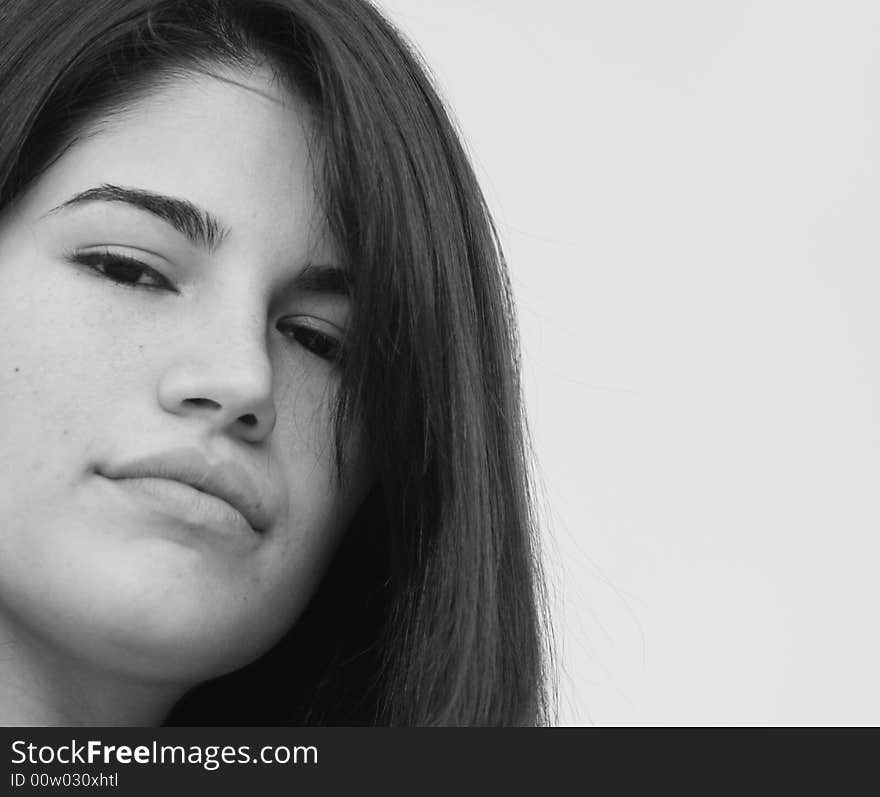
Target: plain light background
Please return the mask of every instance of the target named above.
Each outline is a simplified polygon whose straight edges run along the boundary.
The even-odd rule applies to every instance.
[[[543,486],[544,533],[560,653],[560,724],[880,724],[880,577],[880,377],[880,276],[880,6],[874,2],[578,0],[382,0],[381,5],[424,54],[459,123],[500,226],[516,293],[523,340],[526,396]]]

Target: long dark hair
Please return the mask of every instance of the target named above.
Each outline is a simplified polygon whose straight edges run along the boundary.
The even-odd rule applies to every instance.
[[[304,615],[275,648],[253,664],[193,689],[167,718],[170,724],[323,724],[462,725],[541,724],[551,721],[548,627],[538,552],[511,292],[498,238],[458,135],[424,68],[396,30],[364,0],[0,0],[0,212],[89,127],[181,74],[215,66],[267,64],[313,107],[326,219],[352,275],[351,347],[345,363],[334,416],[339,477],[344,478],[342,443],[356,424],[365,433],[377,479]]]

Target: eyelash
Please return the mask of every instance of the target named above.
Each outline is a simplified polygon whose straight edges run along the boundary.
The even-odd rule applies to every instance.
[[[341,341],[332,336],[323,334],[312,326],[299,324],[293,325],[280,322],[275,327],[286,336],[293,340],[319,358],[328,362],[341,364],[344,360],[344,348]],[[285,332],[285,326],[289,331]]]
[[[88,267],[101,276],[121,286],[131,288],[145,288],[151,290],[168,290],[177,292],[172,285],[162,274],[133,257],[123,254],[97,251],[99,252],[74,252],[67,256],[69,261]],[[138,284],[137,279],[130,281],[113,277],[105,271],[108,267],[121,267],[119,266],[149,275],[160,284]]]
[[[131,256],[116,253],[100,252],[73,252],[66,255],[70,262],[82,265],[92,270],[97,274],[119,286],[132,289],[143,288],[150,290],[167,290],[178,293],[170,281],[157,271]],[[323,334],[312,326],[284,324],[280,322],[275,326],[284,336],[296,342],[315,356],[330,363],[342,363],[344,356],[343,344],[333,336]],[[121,267],[149,275],[160,284],[138,284],[136,273],[134,281],[116,278],[107,273],[106,268]]]

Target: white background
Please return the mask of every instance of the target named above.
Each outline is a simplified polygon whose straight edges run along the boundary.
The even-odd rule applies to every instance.
[[[381,0],[393,20],[418,44],[456,115],[499,223],[518,300],[525,358],[526,396],[542,481],[545,536],[560,653],[560,724],[880,724],[880,580],[875,574],[880,558],[880,377],[880,275],[880,3],[743,0],[543,0]]]

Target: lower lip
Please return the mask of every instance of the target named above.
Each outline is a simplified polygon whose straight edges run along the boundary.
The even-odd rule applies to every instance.
[[[125,478],[108,480],[123,492],[145,507],[176,522],[188,527],[208,530],[231,535],[247,535],[253,537],[256,533],[244,516],[228,502],[213,495],[202,492],[184,483],[170,479],[149,477],[145,478]]]

